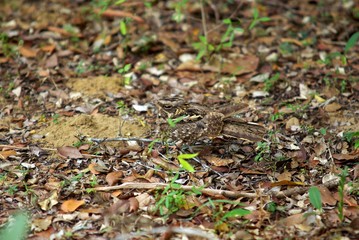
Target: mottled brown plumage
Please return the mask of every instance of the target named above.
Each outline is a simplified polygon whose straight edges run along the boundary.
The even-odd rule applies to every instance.
[[[208,138],[212,138],[221,135],[237,138],[247,139],[253,141],[261,141],[265,133],[265,128],[259,125],[247,123],[237,118],[231,117],[248,106],[245,104],[226,105],[211,109],[209,107],[193,103],[186,103],[182,98],[167,98],[158,101],[159,114],[162,119],[166,119],[169,118],[174,119],[181,116],[185,116],[181,122],[176,124],[173,128],[166,124],[162,130],[166,132],[166,137],[170,140],[176,142],[193,143],[201,139]],[[162,124],[166,121],[162,120]]]

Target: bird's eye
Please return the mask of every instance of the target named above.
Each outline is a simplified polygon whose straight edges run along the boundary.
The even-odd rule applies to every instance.
[[[166,109],[171,109],[173,107],[170,105],[163,105],[163,108]]]

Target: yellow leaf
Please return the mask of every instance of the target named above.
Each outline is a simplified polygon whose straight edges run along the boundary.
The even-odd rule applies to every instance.
[[[326,100],[321,97],[320,96],[316,94],[315,96],[314,96],[318,103],[322,103],[326,101]]]

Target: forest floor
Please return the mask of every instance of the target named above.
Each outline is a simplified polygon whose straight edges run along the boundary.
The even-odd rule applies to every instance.
[[[15,0],[0,4],[0,222],[0,239],[18,239],[22,235],[30,239],[359,239],[359,70],[359,3],[352,0],[342,1],[218,1],[173,0],[169,1],[119,1]],[[179,146],[167,141],[157,126],[160,120],[158,100],[171,97],[182,98],[188,105],[205,106],[209,109],[220,108],[227,104],[245,104],[249,106],[235,116],[243,121],[265,126],[266,134],[262,141],[256,142],[222,135]],[[173,126],[176,119],[161,119]]]

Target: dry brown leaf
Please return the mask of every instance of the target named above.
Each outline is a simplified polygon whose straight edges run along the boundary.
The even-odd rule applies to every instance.
[[[58,147],[57,149],[59,156],[66,159],[67,158],[74,159],[83,158],[83,156],[77,148],[69,146],[66,146],[62,147]]]
[[[286,130],[291,131],[295,131],[299,129],[300,125],[299,119],[295,117],[291,117],[293,118],[288,119],[286,123]]]
[[[55,50],[56,46],[53,44],[49,44],[51,45],[46,45],[41,47],[41,49],[42,51],[51,53]]]
[[[327,187],[323,186],[318,186],[319,191],[320,191],[323,204],[327,204],[331,206],[333,206],[335,205],[337,201],[333,196],[333,195]]]
[[[327,112],[334,112],[339,110],[339,108],[340,110],[342,106],[338,103],[332,103],[327,105],[324,107],[324,110]]]
[[[107,174],[106,178],[106,182],[111,186],[112,186],[118,183],[119,181],[123,176],[123,172],[121,171],[114,171],[116,172],[112,172],[108,174]]]
[[[0,158],[5,160],[7,158],[10,156],[14,156],[16,155],[16,151],[12,150],[3,150],[5,151],[0,151]]]
[[[355,151],[354,153],[346,154],[334,154],[332,155],[334,159],[339,160],[354,160],[359,159],[359,152],[356,153]]]
[[[227,166],[235,161],[231,159],[223,159],[218,157],[212,156],[206,156],[205,159],[207,161],[211,164],[218,167],[223,166]]]
[[[134,197],[132,197],[128,199],[129,203],[129,212],[134,212],[138,210],[139,208],[139,204],[138,200]]]
[[[92,173],[96,175],[102,173],[95,168],[99,165],[95,163],[90,163],[88,167],[91,173]]]
[[[23,46],[19,48],[19,52],[20,52],[22,56],[29,58],[35,58],[37,54],[37,50],[36,50],[29,47]]]
[[[43,231],[48,229],[52,222],[53,216],[48,216],[45,218],[40,218],[32,219],[31,224],[31,228],[35,230],[36,232]]]
[[[69,199],[62,203],[61,208],[62,211],[66,213],[70,213],[75,211],[76,209],[85,204],[85,201],[83,200]]]
[[[286,170],[285,171],[277,176],[277,179],[279,182],[284,181],[290,181],[292,176],[292,173],[291,173]]]
[[[134,20],[138,23],[143,23],[145,22],[141,17],[133,15],[132,13],[118,10],[108,9],[107,9],[104,11],[100,9],[95,9],[96,14],[97,13],[99,13],[103,16],[110,17],[126,17],[130,18]]]

